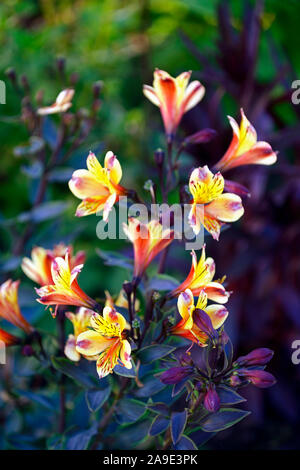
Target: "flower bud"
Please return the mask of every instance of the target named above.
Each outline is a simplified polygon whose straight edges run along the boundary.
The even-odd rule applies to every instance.
[[[244,186],[241,184],[234,181],[229,180],[225,179],[224,182],[225,182],[224,186],[224,190],[227,192],[236,194],[242,197],[251,197],[250,191]]]
[[[217,133],[214,129],[206,128],[191,135],[185,138],[184,143],[185,144],[194,144],[205,143],[209,142],[215,137]]]
[[[22,349],[22,355],[28,357],[29,357],[34,355],[34,351],[31,345],[25,345]]]
[[[161,375],[160,380],[165,384],[176,384],[193,373],[193,368],[191,367],[185,366],[187,367],[173,367],[167,370]]]
[[[157,166],[161,167],[163,165],[165,154],[163,150],[161,149],[157,149],[154,154],[155,161]]]
[[[229,382],[230,386],[235,387],[237,387],[241,385],[242,381],[237,375],[233,375],[229,378]]]
[[[194,322],[200,330],[206,334],[213,342],[218,339],[218,335],[217,331],[213,328],[212,322],[208,314],[202,310],[197,308],[196,308],[193,313],[193,320]]]
[[[277,382],[276,381],[275,377],[271,374],[263,370],[259,369],[255,370],[251,369],[239,369],[238,371],[237,369],[238,374],[246,378],[254,385],[260,388],[267,388],[275,384]]]
[[[209,384],[204,399],[204,406],[208,411],[212,412],[216,412],[219,410],[220,406],[220,399],[215,389],[215,385],[213,384]]]
[[[242,356],[238,358],[235,362],[236,365],[241,366],[253,366],[264,365],[268,363],[272,358],[274,354],[275,353],[271,350],[267,348],[259,348],[254,350],[245,356]]]

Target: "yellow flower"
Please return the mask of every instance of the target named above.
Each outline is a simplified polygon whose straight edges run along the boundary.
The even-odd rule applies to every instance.
[[[59,93],[55,101],[52,105],[45,107],[39,108],[38,110],[38,114],[41,115],[47,115],[51,114],[64,112],[68,110],[72,105],[72,99],[74,95],[74,90],[72,89],[65,89]]]
[[[81,307],[77,313],[70,312],[66,312],[65,315],[72,323],[74,330],[74,334],[70,334],[66,343],[64,352],[67,357],[72,361],[77,362],[79,361],[81,356],[76,349],[76,342],[79,335],[83,332],[87,330],[90,325],[92,314],[95,313],[91,310],[83,307]]]
[[[18,302],[18,289],[20,281],[13,281],[9,279],[4,283],[0,287],[0,316],[17,327],[23,330],[29,335],[34,329],[26,320],[21,313]]]
[[[103,311],[103,316],[96,313],[92,314],[91,322],[92,330],[87,331],[80,334],[77,339],[76,348],[79,353],[88,356],[99,356],[97,360],[97,371],[100,378],[102,378],[113,372],[114,367],[118,364],[122,365],[128,369],[132,369],[131,358],[131,346],[127,339],[127,335],[126,331],[128,326],[124,317],[114,309],[110,307],[105,307]]]
[[[243,109],[241,109],[241,122],[239,127],[237,123],[232,117],[228,117],[230,123],[233,130],[233,137],[229,147],[225,154],[216,165],[216,169],[223,171],[242,165],[254,164],[271,165],[277,161],[277,154],[272,149],[269,143],[262,141],[257,141],[257,134],[255,129],[245,115]]]
[[[198,263],[197,260],[197,256],[194,250],[191,252],[192,258],[192,265],[189,273],[186,279],[175,289],[170,294],[170,296],[176,296],[187,289],[191,290],[194,296],[198,296],[201,291],[204,291],[209,299],[223,304],[227,302],[230,294],[225,289],[221,283],[213,280],[215,273],[215,261],[210,257],[206,258],[205,249],[205,244],[202,249],[202,253]]]
[[[110,151],[105,154],[104,167],[102,167],[95,155],[90,152],[87,161],[87,170],[83,169],[77,170],[73,173],[71,180],[69,182],[69,188],[75,196],[82,200],[81,204],[77,207],[76,216],[86,216],[103,210],[103,218],[106,222],[110,212],[114,204],[118,201],[120,196],[128,194],[128,191],[119,184],[122,177],[122,171],[121,166],[116,156]]]
[[[200,292],[196,306],[195,307],[193,294],[191,290],[187,288],[178,298],[178,310],[182,318],[177,325],[176,325],[170,329],[171,334],[184,337],[196,343],[200,346],[206,346],[209,338],[209,327],[203,328],[199,327],[195,319],[195,314],[199,308],[200,314],[202,310],[210,319],[212,328],[215,330],[221,327],[225,321],[228,315],[228,310],[222,305],[214,304],[207,306],[207,294],[203,291]]]
[[[194,169],[190,177],[189,188],[193,197],[192,206],[189,216],[189,222],[195,234],[199,234],[202,224],[208,232],[210,232],[214,239],[219,239],[222,222],[232,222],[237,220],[243,215],[244,211],[242,204],[241,198],[235,194],[231,193],[223,193],[224,187],[224,179],[220,172],[213,174],[207,166]]]
[[[35,290],[40,297],[37,301],[45,305],[56,305],[54,316],[56,315],[57,307],[60,305],[71,305],[94,309],[98,304],[84,292],[79,286],[77,281],[77,277],[83,266],[82,264],[74,267],[71,271],[69,259],[69,252],[68,249],[65,258],[57,257],[53,260],[51,267],[51,271],[53,282],[53,284],[44,286]]]
[[[174,78],[164,71],[156,68],[154,75],[153,87],[144,84],[143,93],[152,103],[160,108],[165,128],[166,134],[171,137],[175,133],[184,113],[185,113],[195,106],[203,98],[205,91],[204,86],[198,81],[193,81],[188,85],[189,80],[191,75],[191,71],[181,73],[180,75]]]
[[[31,254],[31,258],[24,257],[21,265],[23,272],[31,279],[42,286],[46,285],[53,284],[51,269],[52,261],[57,257],[64,257],[67,251],[69,251],[70,265],[71,269],[80,264],[84,263],[85,259],[85,254],[82,250],[73,257],[73,246],[65,246],[64,244],[60,243],[50,250],[40,247],[33,247]]]
[[[134,275],[137,279],[141,277],[147,267],[155,257],[173,241],[174,237],[174,231],[169,229],[164,230],[162,224],[156,220],[152,220],[147,224],[143,224],[135,218],[131,217],[128,220],[128,226],[123,223],[123,230],[133,244],[134,248]]]

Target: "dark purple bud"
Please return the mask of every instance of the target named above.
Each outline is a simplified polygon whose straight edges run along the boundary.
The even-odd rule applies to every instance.
[[[93,94],[95,99],[99,98],[100,93],[103,87],[103,83],[102,81],[98,81],[93,84]]]
[[[161,149],[157,149],[154,154],[155,161],[157,166],[161,167],[163,165],[165,154],[163,150]]]
[[[180,382],[185,378],[192,374],[194,368],[190,367],[186,366],[187,367],[173,367],[167,370],[161,375],[160,380],[165,384],[176,384]]]
[[[66,61],[64,57],[58,57],[56,61],[56,65],[59,72],[62,73],[64,71],[65,67]]]
[[[123,284],[123,288],[126,294],[129,295],[132,293],[133,289],[133,287],[131,282],[124,282]]]
[[[219,410],[220,406],[220,399],[215,389],[215,388],[214,384],[209,384],[204,399],[204,406],[208,411],[212,412],[216,412]]]
[[[242,381],[237,375],[232,375],[229,380],[230,385],[233,387],[237,387],[241,385]]]
[[[217,134],[218,133],[214,130],[209,128],[206,128],[191,135],[185,138],[184,143],[185,144],[197,144],[210,142]]]
[[[260,369],[256,370],[248,369],[240,369],[236,371],[241,376],[246,378],[254,385],[260,388],[267,388],[275,384],[277,382],[276,381],[275,377],[271,374],[265,371]]]
[[[182,366],[186,366],[194,364],[193,363],[192,358],[190,353],[185,352],[181,354],[179,358],[179,361]]]
[[[257,366],[262,365],[262,366],[268,363],[272,358],[274,354],[275,353],[271,350],[267,348],[258,348],[249,353],[248,355],[239,357],[235,362],[238,366]]]
[[[202,310],[196,308],[193,313],[193,318],[194,322],[198,328],[208,336],[212,341],[213,342],[218,339],[218,335],[216,331],[213,327],[211,320],[208,314]]]
[[[34,351],[31,345],[25,345],[22,350],[22,355],[26,356],[27,357],[33,356],[34,355]]]
[[[238,195],[242,197],[249,197],[251,196],[250,192],[246,187],[239,183],[229,180],[225,179],[225,181],[224,190],[227,192],[233,193]]]

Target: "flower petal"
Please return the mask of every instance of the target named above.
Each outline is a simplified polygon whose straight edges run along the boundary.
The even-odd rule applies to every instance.
[[[76,339],[74,335],[69,335],[65,347],[64,352],[67,358],[74,362],[78,362],[79,361],[81,357],[79,353],[76,349]]]
[[[120,181],[122,177],[122,169],[119,161],[112,151],[108,151],[110,152],[107,152],[104,160],[104,164],[106,169],[109,170],[109,176],[112,182],[117,185]]]
[[[207,307],[206,307],[205,311],[209,316],[211,319],[214,329],[217,329],[221,327],[225,321],[227,317],[229,312],[228,311],[223,305],[214,304]]]
[[[159,107],[160,106],[160,102],[153,87],[146,85],[144,85],[143,88],[143,92],[146,97],[155,105]]]
[[[120,351],[120,358],[122,363],[127,369],[131,369],[132,368],[131,357],[131,348],[130,344],[127,340],[123,340],[122,343],[122,345]]]
[[[81,354],[89,356],[92,356],[100,354],[112,345],[114,341],[112,338],[108,338],[99,334],[98,332],[91,330],[87,330],[79,335],[77,339],[76,346],[76,350]]]
[[[205,206],[204,210],[205,212],[205,216],[208,216],[224,222],[233,222],[238,220],[244,214],[244,210],[241,198],[233,193],[226,193],[219,196],[211,202]]]

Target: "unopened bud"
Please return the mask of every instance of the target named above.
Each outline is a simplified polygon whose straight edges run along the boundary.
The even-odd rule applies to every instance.
[[[216,136],[217,132],[212,129],[208,128],[197,132],[185,138],[184,143],[185,144],[195,144],[206,143],[210,141]]]
[[[66,61],[64,57],[58,57],[56,60],[56,64],[57,68],[60,73],[64,72]]]
[[[180,382],[185,378],[192,374],[194,368],[190,367],[172,367],[164,372],[161,376],[160,379],[164,384],[176,384]]]
[[[208,411],[213,412],[213,413],[218,411],[220,407],[220,399],[215,389],[215,385],[213,384],[209,384],[204,399],[204,403],[203,401],[204,406]]]
[[[229,180],[225,179],[224,184],[224,190],[227,192],[236,194],[242,197],[250,197],[251,195],[249,190],[243,185],[239,183]]]
[[[267,348],[258,348],[249,353],[248,355],[239,357],[235,362],[234,365],[243,366],[257,366],[262,365],[262,366],[268,363],[272,358],[274,354],[275,353],[271,350]]]
[[[98,98],[103,87],[103,82],[99,80],[100,81],[95,82],[93,85],[93,92],[94,98]]]
[[[155,161],[157,166],[160,167],[162,166],[164,162],[165,154],[163,150],[161,149],[157,149],[154,154]]]
[[[243,377],[247,378],[252,384],[260,388],[267,388],[275,384],[276,380],[274,376],[268,372],[265,371],[260,369],[255,370],[251,369],[240,369],[236,371],[236,372]]]
[[[34,351],[31,345],[25,345],[22,350],[22,355],[26,356],[27,357],[33,356],[34,355]]]

